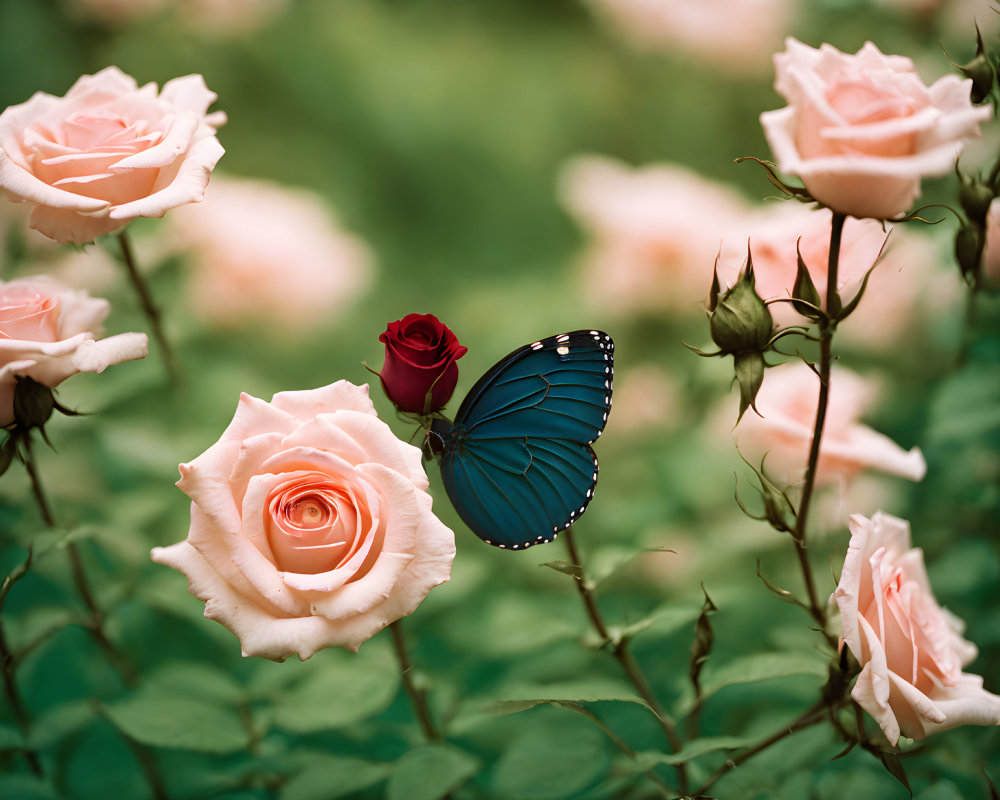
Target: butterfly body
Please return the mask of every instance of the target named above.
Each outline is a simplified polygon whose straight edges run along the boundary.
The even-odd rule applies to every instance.
[[[604,430],[611,404],[614,346],[610,336],[600,331],[583,330],[539,340],[514,351],[491,368],[468,393],[452,422],[437,417],[431,424],[432,449],[441,454],[441,474],[447,493],[460,516],[481,539],[497,547],[518,550],[550,541],[582,515],[593,496],[598,472],[597,458],[590,445]]]

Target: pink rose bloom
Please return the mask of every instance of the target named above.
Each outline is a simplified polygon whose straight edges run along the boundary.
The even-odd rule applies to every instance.
[[[726,230],[746,217],[746,207],[739,195],[724,185],[713,183],[684,168],[671,165],[657,165],[634,169],[613,160],[599,157],[579,157],[566,166],[561,182],[562,202],[580,226],[590,235],[591,244],[583,259],[584,281],[595,305],[618,312],[670,312],[701,313],[711,284],[713,266]]]
[[[146,357],[148,345],[147,336],[142,333],[127,333],[97,340],[102,322],[111,310],[107,300],[89,297],[86,292],[73,290],[48,277],[39,276],[0,282],[0,427],[14,422],[13,399],[17,376],[29,377],[46,386],[54,387],[78,372],[101,372],[110,365]]]
[[[218,442],[191,463],[181,465],[179,487],[192,498],[190,531],[186,540],[151,552],[152,560],[186,573],[191,593],[206,603],[205,616],[220,622],[240,639],[244,656],[258,656],[280,661],[296,652],[303,661],[322,648],[339,645],[356,652],[360,644],[390,623],[412,612],[431,588],[448,580],[455,549],[453,533],[435,517],[419,449],[400,441],[376,415],[366,387],[341,381],[317,390],[277,393],[270,403],[242,394],[235,417]]]
[[[783,477],[791,484],[803,479],[807,467],[818,399],[819,383],[815,372],[804,362],[792,361],[765,371],[764,382],[755,400],[759,415],[748,409],[736,429],[737,444],[751,463],[759,463],[762,456],[767,453],[766,467],[772,474]],[[832,369],[830,396],[817,469],[817,481],[827,483],[839,481],[843,484],[861,470],[873,469],[916,481],[923,479],[927,464],[918,448],[905,451],[889,438],[860,423],[860,418],[875,398],[874,386],[846,368]]]
[[[995,288],[1000,287],[1000,200],[994,200],[990,207],[987,217],[986,239],[981,270],[982,278],[987,285]]]
[[[342,230],[320,197],[306,191],[292,189],[268,182],[218,176],[204,204],[178,209],[170,218],[167,235],[171,243],[190,250],[193,258],[187,287],[188,305],[203,321],[218,327],[231,327],[247,321],[285,331],[300,332],[329,322],[337,313],[360,294],[369,284],[372,271],[370,250],[358,239]]]
[[[914,740],[964,724],[1000,725],[1000,697],[984,690],[981,676],[961,672],[978,654],[975,646],[961,637],[962,622],[937,604],[930,587],[920,548],[911,548],[909,523],[879,511],[870,519],[855,514],[850,521],[851,539],[835,598],[840,610],[844,642],[863,667],[852,691],[852,698],[877,721],[891,744],[896,745],[901,734]]]
[[[25,103],[8,107],[0,116],[0,185],[11,199],[33,205],[30,226],[58,242],[85,243],[120,228],[136,217],[160,217],[170,208],[203,199],[212,169],[224,152],[214,133],[227,120],[222,112],[205,113],[217,96],[207,88],[201,75],[190,75],[167,82],[159,94],[153,82],[139,88],[134,79],[111,66],[94,75],[81,77],[63,98],[39,92]]]
[[[925,294],[934,281],[934,246],[919,234],[898,225],[889,234],[876,220],[848,218],[844,225],[838,269],[838,290],[845,305],[856,296],[866,275],[882,253],[882,259],[871,274],[865,294],[857,309],[838,331],[838,340],[848,340],[870,349],[885,349],[897,342],[908,330],[925,303]],[[797,272],[798,248],[809,270],[812,280],[825,304],[832,213],[826,209],[813,209],[798,203],[779,202],[767,205],[747,218],[757,291],[766,300],[791,297]],[[719,263],[719,278],[726,285],[734,284],[745,261],[746,241],[726,240]],[[769,305],[773,320],[783,326],[808,323],[788,302],[776,302]],[[743,254],[736,251],[739,245],[744,248]]]
[[[947,74],[928,88],[917,75],[910,58],[883,55],[870,41],[855,55],[844,54],[826,43],[817,51],[789,37],[785,52],[775,54],[776,90],[790,103],[786,108],[763,113],[760,117],[768,142],[782,172],[798,176],[812,196],[832,210],[857,217],[891,218],[906,212],[920,193],[921,176],[943,174],[953,169],[965,140],[979,134],[979,123],[990,117],[990,107],[974,107],[970,100],[971,81]]]
[[[666,2],[662,0],[590,0],[590,4],[628,41],[641,48],[675,53],[680,52],[725,70],[739,74],[749,69],[755,72],[766,71],[771,55],[780,43],[782,34],[793,24],[795,5],[791,0],[700,0],[696,2]]]

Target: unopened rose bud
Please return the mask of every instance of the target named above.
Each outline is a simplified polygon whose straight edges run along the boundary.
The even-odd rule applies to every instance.
[[[959,195],[960,204],[971,222],[981,227],[985,227],[987,214],[994,197],[993,189],[980,181],[973,179],[968,181],[963,180]]]
[[[977,275],[985,242],[984,230],[979,226],[972,224],[960,227],[955,240],[955,256],[963,276]]]
[[[996,74],[994,67],[991,63],[985,49],[981,34],[977,28],[977,50],[974,58],[964,65],[958,67],[959,71],[968,78],[972,80],[972,87],[969,99],[975,104],[980,104],[988,98],[995,84]]]
[[[737,354],[756,351],[761,352],[767,347],[772,335],[773,322],[769,309],[761,297],[756,293],[752,267],[748,265],[735,284],[722,295],[710,316],[710,335],[723,354]]]
[[[44,426],[51,416],[56,405],[51,388],[34,380],[29,377],[17,376],[13,399],[14,416],[17,427],[23,430]]]

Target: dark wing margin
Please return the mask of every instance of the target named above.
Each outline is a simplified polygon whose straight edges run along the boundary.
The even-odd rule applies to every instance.
[[[487,372],[472,388],[460,407],[454,423],[455,437],[447,441],[441,460],[441,472],[448,495],[464,522],[485,542],[506,549],[521,549],[548,542],[580,517],[593,497],[598,471],[597,459],[590,445],[603,432],[611,405],[614,345],[610,336],[598,330],[582,330],[541,339],[512,352]]]

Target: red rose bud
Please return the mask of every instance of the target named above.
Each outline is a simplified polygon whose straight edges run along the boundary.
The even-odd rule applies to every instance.
[[[402,411],[424,414],[440,409],[448,402],[457,384],[458,374],[457,360],[467,352],[467,348],[461,345],[453,332],[432,314],[409,314],[400,320],[389,323],[387,329],[378,339],[386,346],[385,359],[380,376],[386,396]]]

